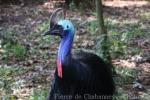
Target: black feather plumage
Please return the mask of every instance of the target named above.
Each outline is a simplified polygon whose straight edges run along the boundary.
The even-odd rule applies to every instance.
[[[63,78],[58,77],[57,73],[57,69],[55,73],[55,78],[53,83],[49,99],[47,100],[87,100],[89,99],[86,99],[96,95],[98,97],[93,97],[93,99],[91,100],[103,100],[99,98],[102,98],[106,97],[110,99],[104,99],[107,100],[111,100],[111,96],[113,95],[114,91],[114,85],[112,77],[112,74],[110,66],[106,65],[102,59],[96,55],[91,53],[82,52],[71,56],[67,56],[62,66],[63,66]],[[78,99],[77,98],[77,94],[79,97]],[[70,95],[70,99],[69,97]]]

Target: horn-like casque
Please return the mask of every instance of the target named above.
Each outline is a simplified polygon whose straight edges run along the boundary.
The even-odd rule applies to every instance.
[[[60,17],[64,19],[65,16],[64,11],[62,8],[59,8],[57,9],[52,13],[50,17],[49,28],[52,28],[56,23],[57,25],[58,17]],[[57,16],[60,14],[63,14],[61,16]]]

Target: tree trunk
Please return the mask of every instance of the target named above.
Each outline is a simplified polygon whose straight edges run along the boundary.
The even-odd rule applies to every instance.
[[[104,25],[103,10],[102,1],[100,0],[96,0],[96,10],[97,14],[98,26],[98,37],[97,35],[98,39],[96,40],[98,40],[97,44],[96,48],[97,46],[97,51],[98,55],[102,57],[106,62],[108,65],[113,66],[111,62],[111,57],[109,52],[110,48],[109,50],[110,44],[109,46],[110,42],[109,44],[109,39],[107,35],[107,31],[105,25]],[[114,70],[113,72],[115,72]]]
[[[96,0],[96,9],[98,22],[99,29],[99,33],[102,34],[107,34],[105,31],[104,21],[103,16],[103,10],[102,1],[100,0]]]

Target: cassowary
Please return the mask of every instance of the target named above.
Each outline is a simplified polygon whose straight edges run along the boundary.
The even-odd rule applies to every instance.
[[[72,54],[71,50],[75,33],[75,28],[71,21],[64,19],[57,22],[55,20],[55,15],[62,9],[58,9],[52,14],[50,22],[50,26],[49,30],[44,34],[47,35],[54,35],[59,36],[61,37],[61,41],[59,47],[58,54],[56,62],[57,67],[56,68],[54,79],[48,100],[103,100],[103,99],[107,100],[111,100],[111,96],[113,95],[114,91],[114,86],[112,76],[111,67],[104,63],[104,62],[100,57],[94,54],[85,52],[81,52],[76,54]]]

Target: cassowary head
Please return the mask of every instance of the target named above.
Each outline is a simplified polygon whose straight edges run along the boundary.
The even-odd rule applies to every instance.
[[[74,35],[75,31],[74,25],[73,25],[71,21],[68,20],[63,18],[64,19],[58,19],[59,16],[57,16],[61,13],[63,13],[63,10],[60,8],[58,9],[52,13],[51,17],[50,18],[50,24],[49,28],[47,32],[45,32],[45,35],[56,35],[61,37],[62,38],[69,34],[72,35]],[[62,18],[62,15],[61,16]]]
[[[61,16],[61,18],[64,13],[62,9],[60,8],[58,9],[52,13],[51,17],[50,18],[50,25],[48,31],[44,33],[46,34],[43,35],[53,35],[60,36],[61,38],[61,40],[58,51],[57,64],[57,68],[58,76],[62,78],[62,73],[63,73],[62,69],[62,65],[65,60],[66,57],[70,57],[71,53],[71,50],[74,37],[75,30],[74,26],[71,21],[68,20],[64,18],[58,19],[60,15]]]

